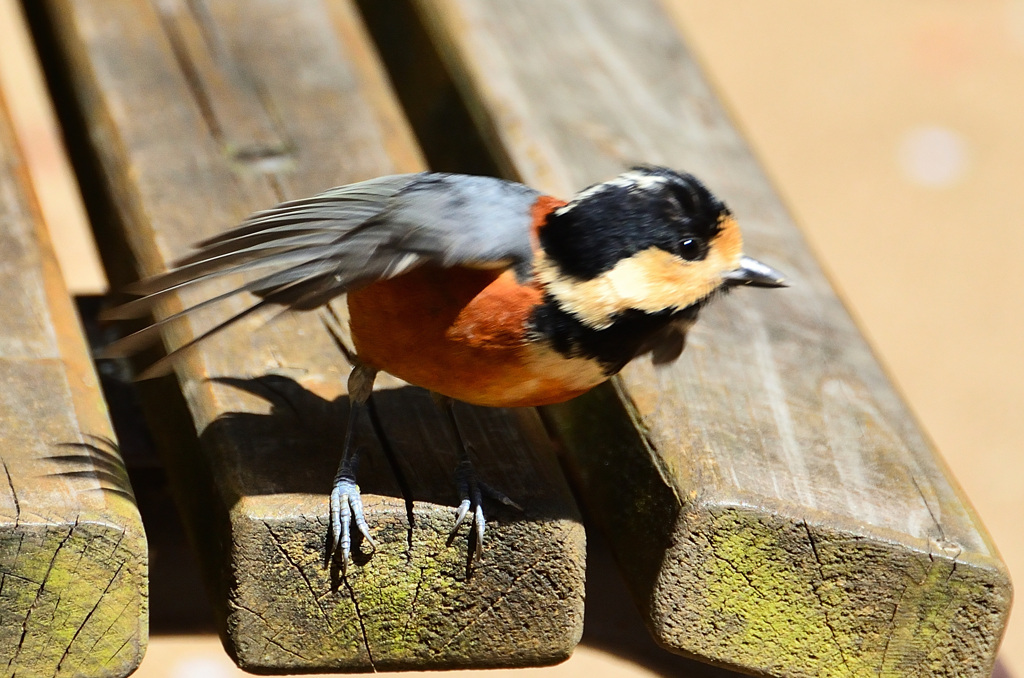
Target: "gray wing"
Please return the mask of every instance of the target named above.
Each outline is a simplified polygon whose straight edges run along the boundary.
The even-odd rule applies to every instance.
[[[173,270],[133,285],[128,291],[144,296],[105,313],[107,320],[143,316],[160,300],[173,293],[226,275],[243,274],[246,281],[236,289],[213,296],[112,345],[106,355],[123,355],[137,350],[159,336],[159,328],[189,313],[244,292],[256,293],[262,300],[195,339],[192,344],[271,303],[297,310],[313,309],[346,292],[375,281],[391,278],[423,265],[509,267],[533,259],[530,238],[531,207],[541,194],[523,185],[489,177],[432,173],[387,176],[335,188],[312,197],[284,203],[253,215],[237,227],[199,244],[196,252],[177,263]]]

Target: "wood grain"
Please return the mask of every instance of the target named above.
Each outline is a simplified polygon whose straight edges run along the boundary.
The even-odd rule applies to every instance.
[[[0,287],[6,292],[0,300],[0,454],[0,676],[56,674],[125,677],[140,663],[148,636],[147,546],[144,531],[85,343],[38,208],[23,155],[15,141],[4,99],[18,93],[4,90],[0,104]]]
[[[149,405],[165,442],[192,428],[195,439],[168,452],[168,462],[212,585],[227,647],[242,667],[252,671],[372,670],[551,663],[567,656],[581,635],[585,536],[537,412],[459,410],[471,433],[481,476],[526,506],[525,513],[492,507],[485,559],[468,574],[465,531],[449,546],[445,542],[454,519],[456,451],[426,394],[386,379],[374,399],[383,434],[377,437],[363,421],[359,478],[378,550],[358,552],[347,576],[324,564],[328,495],[345,431],[347,366],[321,316],[306,314],[275,319],[253,318],[210,341],[179,365],[176,385],[157,384]],[[189,244],[235,224],[254,210],[367,177],[422,169],[423,161],[349,2],[264,0],[242,3],[219,1],[75,0],[48,4],[118,221],[142,274],[154,274],[188,251]],[[241,299],[169,332],[167,343],[178,346],[252,300]],[[177,423],[174,401],[179,388],[188,407],[184,427]],[[164,314],[198,299],[190,297],[167,304]]]
[[[3,57],[0,61],[0,89],[13,93],[7,100],[8,113],[15,138],[19,143],[46,226],[56,246],[56,253],[66,285],[73,295],[102,294],[108,290],[107,280],[96,251],[74,173],[62,143],[61,134],[20,2],[16,0],[0,0],[0,44],[4,45]]]
[[[563,435],[568,457],[595,517],[603,524],[657,640],[671,649],[748,671],[776,675],[988,675],[1008,613],[1011,589],[1006,569],[974,512],[875,359],[763,174],[711,91],[668,16],[655,0],[529,0],[519,3],[459,0],[415,0],[495,157],[508,174],[561,197],[642,161],[695,172],[729,203],[745,230],[748,253],[786,272],[792,287],[782,291],[739,290],[712,305],[699,323],[679,364],[663,370],[638,360],[614,383],[546,413]]]

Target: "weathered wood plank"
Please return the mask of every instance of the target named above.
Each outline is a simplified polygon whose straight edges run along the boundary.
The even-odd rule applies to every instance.
[[[144,531],[81,330],[61,276],[29,179],[29,172],[12,131],[4,98],[18,94],[5,90],[0,95],[0,285],[5,291],[0,304],[0,457],[0,675],[55,675],[126,676],[139,664],[148,641],[147,548]]]
[[[61,141],[61,135],[42,69],[20,2],[16,0],[1,0],[0,5],[0,43],[3,47],[3,56],[0,60],[0,87],[12,94],[8,100],[8,113],[15,137],[22,139],[21,149],[47,229],[53,241],[61,244],[55,250],[67,288],[73,295],[102,294],[107,290],[107,281],[91,233],[74,172]]]
[[[1009,609],[1011,589],[1005,567],[968,502],[894,390],[751,155],[716,100],[669,18],[655,0],[530,0],[518,3],[460,0],[415,0],[495,156],[509,174],[560,196],[642,161],[692,170],[727,200],[744,227],[749,252],[789,274],[791,289],[770,293],[741,290],[714,304],[703,316],[680,363],[659,371],[643,360],[629,367],[616,383],[547,413],[563,436],[568,456],[595,516],[603,523],[656,638],[668,648],[748,671],[785,675],[988,675]]]
[[[445,544],[454,517],[456,452],[433,405],[423,392],[384,380],[375,399],[386,450],[370,431],[359,431],[365,450],[358,473],[373,533],[380,546],[374,553],[358,553],[346,576],[324,564],[328,493],[345,431],[347,367],[321,317],[310,314],[274,320],[253,319],[216,338],[182,364],[177,373],[199,444],[180,446],[167,455],[214,588],[227,648],[244,668],[256,671],[350,670],[539,664],[567,657],[579,638],[582,621],[584,537],[576,511],[536,412],[462,410],[459,415],[472,431],[480,475],[524,504],[525,514],[492,507],[485,558],[467,577],[465,539]],[[424,167],[352,7],[346,1],[266,0],[245,3],[126,0],[75,0],[48,4],[119,220],[142,274],[154,274],[187,251],[190,243],[233,225],[253,210],[368,177]],[[179,327],[169,342],[179,345],[248,301]],[[170,407],[157,396],[158,426],[172,428]],[[177,299],[163,313],[182,307]]]

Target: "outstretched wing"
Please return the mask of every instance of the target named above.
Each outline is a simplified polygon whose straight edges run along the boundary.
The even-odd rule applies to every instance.
[[[199,244],[196,252],[180,261],[170,271],[133,285],[128,291],[144,296],[105,313],[108,320],[146,315],[157,302],[171,294],[228,275],[243,274],[244,284],[209,298],[113,344],[105,355],[128,355],[158,338],[160,328],[190,313],[243,292],[255,293],[261,300],[191,341],[184,349],[268,305],[309,311],[351,290],[378,280],[392,278],[421,265],[502,267],[532,260],[530,233],[531,207],[541,194],[521,184],[488,177],[434,173],[421,173],[382,177],[333,189],[309,198],[287,202],[255,214],[235,228]]]

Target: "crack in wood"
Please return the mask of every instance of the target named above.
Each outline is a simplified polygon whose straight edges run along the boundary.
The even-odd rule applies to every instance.
[[[814,582],[811,582],[810,587],[816,598],[821,609],[825,624],[828,628],[839,653],[843,665],[850,671],[850,667],[838,634],[829,616],[828,611],[832,606],[826,604]],[[817,567],[819,574],[819,581],[823,584],[827,579],[824,571],[824,567],[817,548],[817,543],[809,526],[805,519],[802,524],[807,536]]]
[[[57,592],[57,597],[53,607],[50,613],[50,618],[48,622],[45,622],[45,626],[47,633],[45,638],[41,644],[42,647],[46,647],[50,646],[50,642],[54,632],[59,629],[59,626],[55,623],[58,610],[63,599],[63,591]],[[78,570],[75,567],[73,571]]]
[[[900,595],[896,603],[889,621],[890,627],[883,650],[882,658],[878,668],[878,676],[881,677],[885,667],[889,649],[896,627],[895,621],[904,597],[910,585],[908,584],[901,589]]]
[[[950,610],[960,600],[948,589],[941,591],[946,597],[945,605],[941,609],[935,616],[935,619],[945,621],[950,620],[947,616]],[[952,635],[952,631],[951,626],[946,628],[946,633],[940,633],[940,623],[933,623],[932,625],[936,632],[934,641],[926,649],[923,656],[927,656],[931,655],[932,651],[939,646],[944,636]],[[951,572],[945,581],[948,581],[956,567],[957,562],[954,558],[951,565]]]
[[[712,544],[712,549],[709,553],[715,558],[723,562],[733,571],[746,581],[751,590],[761,598],[765,599],[767,598],[761,590],[754,583],[748,574],[739,569],[733,561],[715,550]]]
[[[329,615],[323,606],[310,580],[302,567],[291,555],[285,548],[277,534],[274,532],[268,521],[264,520],[262,522],[273,540],[275,546],[282,555],[298,573],[305,583],[311,595],[327,626],[329,632],[333,633],[334,628]]]
[[[110,656],[103,660],[103,665],[109,665],[117,656],[121,654],[122,650],[131,642],[137,638],[136,634],[132,634],[127,637],[117,649]],[[120,613],[119,616],[120,619]]]
[[[137,602],[133,599],[129,599],[104,631],[96,636],[96,638],[87,652],[91,654],[101,640],[103,640],[120,621],[124,615],[126,611]],[[134,634],[130,634],[114,653],[102,662],[107,665],[123,648],[126,644],[136,637]]]
[[[20,502],[14,485],[12,477],[7,464],[5,460],[1,459],[0,460],[3,464],[4,469],[13,500],[15,509],[15,515],[14,528],[16,531],[20,523],[21,509]]]
[[[416,588],[409,609],[409,614],[405,625],[403,629],[403,639],[408,638],[409,632],[409,628],[416,614],[417,610],[416,606],[419,598],[425,576],[425,572],[426,568],[423,566],[419,566],[420,577],[417,581]]]
[[[271,631],[277,629],[261,612],[235,600],[233,603],[236,607],[252,615],[261,621],[264,629]],[[278,641],[266,633],[262,633],[262,639],[287,653],[304,661],[309,661],[308,659],[295,651],[283,645]],[[260,651],[262,654],[263,648]]]
[[[197,65],[192,58],[186,43],[176,23],[175,1],[162,0],[156,3],[157,14],[176,62],[184,78],[186,86],[198,108],[201,115],[212,137],[219,143],[223,143],[224,137],[223,130],[214,112],[212,103],[199,72]]]
[[[469,623],[434,652],[435,655],[439,655],[454,643],[459,638],[483,620],[484,616],[497,607],[511,592],[517,588],[516,585],[521,579],[535,571],[538,565],[547,558],[547,553],[537,558],[519,573],[517,574],[494,600],[472,618]]]
[[[916,476],[912,475],[910,477],[930,516],[938,529],[940,539],[943,543],[947,542],[944,529],[936,514],[924,493],[922,488]]]
[[[352,586],[348,579],[347,575],[343,574],[342,581],[346,588],[353,603],[360,628],[369,663],[373,672],[376,673],[377,671],[366,627],[360,607],[358,599]]]
[[[287,166],[292,156],[291,145],[284,140],[280,123],[272,102],[254,79],[244,72],[223,38],[216,19],[205,2],[198,0],[155,0],[158,17],[186,86],[212,137],[233,161],[264,174],[279,172]]]
[[[106,595],[126,564],[122,561],[119,565],[110,580],[97,599],[95,603],[79,625],[65,649],[57,665],[55,673],[59,674],[64,662],[68,657],[75,642],[80,634],[96,611],[105,599]]]
[[[22,631],[16,651],[6,664],[8,669],[18,661],[28,633],[29,625],[32,615],[40,601],[57,558],[64,547],[73,534],[75,529],[78,525],[78,517],[75,522],[69,529],[68,534],[61,540],[50,559],[47,569],[39,585],[34,599],[22,621]]]
[[[1,572],[3,577],[10,577],[38,586],[40,583],[32,579],[16,573],[8,571]]]
[[[210,12],[208,3],[204,0],[184,0],[191,14],[207,48],[216,60],[223,62],[229,59],[228,51],[217,29],[216,22]]]
[[[274,638],[266,636],[263,636],[266,640],[286,653],[304,662],[309,662],[310,660],[306,657],[285,645]]]
[[[18,544],[11,567],[13,569],[17,567],[18,560],[20,559],[21,553],[23,547],[26,534],[20,531],[18,535],[19,539]],[[38,585],[38,583],[26,577],[22,577],[26,580]],[[7,573],[16,576],[12,571]]]

